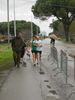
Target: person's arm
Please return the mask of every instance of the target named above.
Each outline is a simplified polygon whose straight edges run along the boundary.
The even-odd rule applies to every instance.
[[[34,46],[38,46],[37,41],[32,41],[32,45]]]
[[[40,47],[42,47],[42,41],[40,39],[38,45]]]

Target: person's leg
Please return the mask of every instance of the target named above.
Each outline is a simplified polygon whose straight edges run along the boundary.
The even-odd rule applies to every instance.
[[[55,39],[54,41],[54,47],[55,45]]]
[[[39,58],[38,60],[38,51],[36,51],[35,54],[35,62],[38,62]]]
[[[24,48],[21,52],[21,58],[23,58],[25,52]]]
[[[21,56],[20,63],[24,64],[23,63],[23,59],[25,54],[25,49],[23,48],[21,52]]]
[[[17,67],[20,67],[20,64],[21,52],[18,52],[17,55]]]
[[[55,39],[53,42],[53,46],[55,46]]]
[[[37,58],[37,65],[39,62],[39,51],[37,51],[36,60]]]
[[[42,51],[38,51],[37,54],[37,58],[36,56],[37,60],[37,65],[39,62],[40,60],[41,62],[41,57]]]
[[[16,67],[17,61],[17,55],[15,51],[13,51],[13,54],[14,64]]]
[[[35,52],[32,51],[32,61],[34,65],[35,63]]]
[[[41,62],[41,59],[42,51],[39,51],[39,59]]]
[[[51,46],[53,46],[53,39],[51,39]]]

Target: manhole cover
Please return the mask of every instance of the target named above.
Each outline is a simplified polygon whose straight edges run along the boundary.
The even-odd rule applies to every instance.
[[[47,88],[51,88],[51,86],[49,85],[47,85]]]
[[[46,73],[42,71],[38,72],[41,74],[45,74]]]
[[[49,82],[49,80],[44,80],[44,82]]]
[[[49,92],[53,94],[54,95],[56,95],[57,94],[55,90],[50,90]]]

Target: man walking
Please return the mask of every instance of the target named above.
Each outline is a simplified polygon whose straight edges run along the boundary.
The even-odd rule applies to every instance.
[[[52,44],[52,46],[55,46],[55,39],[53,38],[51,38],[51,40],[50,44]]]
[[[24,54],[24,47],[26,46],[21,37],[21,33],[18,33],[17,31],[16,35],[17,36],[13,38],[11,42],[11,44],[13,52],[13,56],[15,67],[17,64],[17,67],[21,67],[19,66],[20,64],[20,60],[21,56],[24,56],[21,54]]]

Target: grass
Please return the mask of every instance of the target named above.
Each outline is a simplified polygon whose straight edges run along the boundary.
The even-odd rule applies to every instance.
[[[13,63],[12,51],[11,46],[8,46],[8,44],[0,44],[0,71],[6,70],[11,68],[13,66],[12,61]]]

